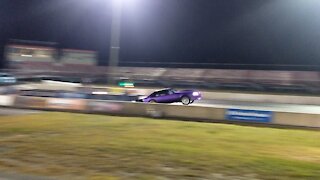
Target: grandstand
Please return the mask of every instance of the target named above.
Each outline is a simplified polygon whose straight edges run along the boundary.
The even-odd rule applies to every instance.
[[[8,45],[6,49],[6,57],[8,61],[11,68],[22,69],[44,69],[44,70],[49,66],[55,61],[56,52],[54,48],[47,47],[41,46],[32,46],[12,45]]]
[[[56,48],[56,43],[44,42],[29,41],[19,40],[14,40],[7,45],[5,54],[9,65],[9,69],[14,70],[20,74],[41,74],[46,73],[46,75],[59,74],[57,75],[64,74],[79,74],[84,73],[88,74],[93,73],[105,72],[105,68],[100,68],[96,66],[97,62],[97,53],[94,51],[83,50],[69,49],[60,49]]]
[[[131,80],[140,86],[173,87],[186,87],[212,89],[243,89],[264,91],[268,90],[283,91],[299,91],[316,93],[320,93],[320,72],[316,71],[294,71],[264,70],[203,69],[179,68],[162,68],[140,67],[115,67],[112,73],[108,73],[108,67],[102,66],[97,66],[97,57],[96,52],[92,51],[69,49],[63,49],[60,58],[58,55],[58,49],[53,47],[15,44],[9,44],[6,49],[6,54],[10,67],[11,71],[17,75],[27,75],[32,76],[36,75],[49,76],[57,76],[69,78],[86,78],[91,80],[88,82],[95,82],[106,83],[107,77],[112,76],[115,81]]]
[[[60,62],[65,65],[81,65],[92,66],[96,66],[97,64],[97,53],[94,51],[83,50],[71,49],[62,49],[62,54]]]

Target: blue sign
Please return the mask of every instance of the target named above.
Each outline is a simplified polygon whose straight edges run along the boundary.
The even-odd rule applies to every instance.
[[[253,122],[268,123],[272,121],[272,119],[273,113],[270,111],[249,110],[235,109],[228,109],[226,112],[226,119],[229,120],[233,120],[244,121]]]

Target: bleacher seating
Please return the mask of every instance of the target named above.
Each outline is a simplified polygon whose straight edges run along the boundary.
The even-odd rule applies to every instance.
[[[205,70],[203,69],[192,69],[174,68],[169,68],[171,69],[167,69],[167,71],[162,75],[161,79],[164,80],[182,81],[195,82],[200,81],[198,80],[202,77]]]
[[[223,83],[238,82],[242,83],[243,82],[247,82],[248,80],[248,75],[249,71],[245,70],[224,70],[214,69],[212,70],[206,70],[205,75],[204,73],[203,79],[208,82],[219,82]]]
[[[52,71],[53,69],[53,64],[49,62],[19,62],[21,63],[16,63],[13,68],[16,69],[18,69],[24,71]]]
[[[170,86],[185,86],[211,88],[225,88],[223,87],[234,88],[261,89],[270,89],[297,90],[310,90],[320,92],[320,72],[312,71],[278,71],[256,70],[235,70],[213,69],[194,69],[172,68],[119,67],[113,68],[111,72],[108,67],[103,66],[99,66],[75,64],[54,64],[46,62],[22,62],[15,65],[15,69],[20,70],[16,72],[22,73],[31,72],[39,74],[56,75],[79,77],[100,78],[100,81],[106,82],[106,77],[110,75],[117,80],[121,80],[126,79],[136,81],[139,85]]]
[[[149,81],[150,80],[155,80],[164,75],[164,74],[167,70],[168,69],[160,68],[143,68],[135,67],[131,69],[133,69],[133,73],[132,77],[133,79]]]
[[[250,73],[248,77],[252,82],[258,82],[264,84],[270,84],[287,85],[292,85],[293,81],[293,72],[287,71],[250,71]]]
[[[293,77],[295,82],[298,83],[303,84],[309,86],[307,85],[315,86],[319,87],[320,85],[320,72],[309,72],[295,71],[293,75],[295,77]]]

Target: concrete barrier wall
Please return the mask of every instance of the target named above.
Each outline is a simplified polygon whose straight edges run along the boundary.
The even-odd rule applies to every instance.
[[[187,118],[201,119],[214,120],[224,120],[225,113],[225,109],[221,108],[204,107],[194,106],[183,106],[175,105],[171,105],[169,106],[164,106],[164,110],[166,118],[167,117]]]
[[[147,104],[137,103],[125,102],[121,102],[122,107],[123,105],[123,110],[119,112],[120,114],[137,116],[147,116],[147,109],[148,105]]]
[[[14,100],[14,105],[12,106],[19,108],[32,108],[41,109],[46,108],[47,104],[47,100],[46,98],[36,97],[30,97],[16,96]]]
[[[231,121],[227,118],[226,114],[229,110],[226,108],[207,107],[193,106],[170,105],[162,104],[153,104],[129,102],[106,101],[98,100],[70,99],[61,99],[34,97],[8,96],[0,96],[0,100],[5,100],[0,106],[3,106],[19,108],[28,108],[48,110],[68,111],[88,113],[111,114],[124,115],[131,116],[152,117],[175,118],[214,121],[220,120],[221,121]],[[272,124],[320,128],[320,114],[293,113],[285,112],[272,112],[272,120],[265,123]],[[244,119],[240,119],[241,122],[255,122]]]
[[[161,104],[148,104],[142,103],[122,102],[117,102],[120,103],[123,107],[121,114],[130,115],[144,116],[155,117],[179,118],[194,119],[219,120],[224,120],[225,113],[225,109],[221,108],[204,107],[190,106],[171,105]]]
[[[297,113],[279,112],[275,112],[274,117],[273,123],[275,124],[284,125],[298,126],[309,127],[313,127],[320,128],[320,114],[311,114]]]

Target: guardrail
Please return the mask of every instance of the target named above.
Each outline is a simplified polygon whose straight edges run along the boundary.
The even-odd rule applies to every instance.
[[[252,123],[258,123],[282,125],[299,126],[316,128],[320,128],[320,114],[293,113],[285,112],[281,112],[261,111],[249,109],[234,109],[210,107],[188,106],[157,104],[151,104],[130,102],[110,101],[97,100],[75,99],[53,98],[29,97],[10,95],[2,95],[0,98],[0,106],[7,107],[24,108],[59,111],[67,111],[87,113],[110,114],[129,116],[154,117],[157,118],[176,118],[198,120],[204,120],[209,122],[214,121],[228,122],[236,121]]]

